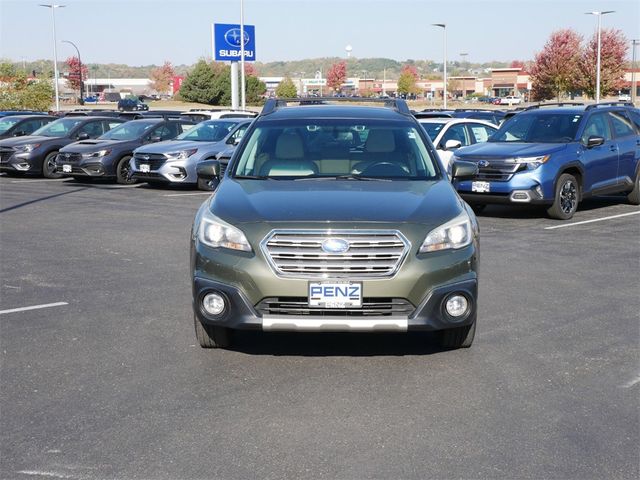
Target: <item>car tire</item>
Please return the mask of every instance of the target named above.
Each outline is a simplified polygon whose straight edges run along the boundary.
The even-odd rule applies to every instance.
[[[116,180],[118,184],[129,185],[137,183],[137,179],[130,178],[131,169],[129,164],[132,156],[128,155],[123,157],[117,162],[116,167]]]
[[[562,220],[567,220],[572,218],[578,206],[580,195],[580,186],[577,180],[573,175],[565,173],[560,176],[556,184],[553,203],[551,207],[547,209],[547,214],[552,218]]]
[[[53,179],[62,178],[62,174],[56,172],[56,168],[55,159],[58,154],[57,150],[46,155],[43,161],[42,166],[42,175],[46,178]]]
[[[203,324],[194,314],[194,321],[195,331],[199,344],[203,348],[228,348],[232,343],[232,330],[225,327],[212,326]]]
[[[640,167],[636,175],[635,184],[633,189],[627,196],[628,201],[633,205],[640,205]]]
[[[445,348],[467,348],[471,347],[475,336],[476,328],[476,321],[475,318],[471,325],[448,329],[441,331],[440,345]]]

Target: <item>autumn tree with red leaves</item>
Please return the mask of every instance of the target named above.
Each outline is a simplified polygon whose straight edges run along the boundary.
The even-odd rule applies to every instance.
[[[552,33],[550,38],[545,45],[542,51],[535,55],[535,59],[530,72],[532,84],[532,97],[536,100],[544,100],[554,98],[560,100],[560,96],[574,89],[577,83],[577,77],[582,37],[571,29],[564,29]]]
[[[150,74],[151,84],[151,88],[157,92],[163,94],[168,93],[171,88],[171,83],[175,74],[172,64],[168,61],[165,61],[163,65],[152,70]]]
[[[84,83],[88,77],[89,73],[86,64],[82,64],[80,69],[80,62],[78,58],[74,56],[68,58],[65,62],[68,72],[67,83],[70,88],[80,90],[81,78]],[[82,72],[82,77],[80,77],[80,72]]]
[[[405,65],[402,69],[399,78],[397,82],[397,90],[399,94],[404,95],[411,94],[415,94],[419,92],[416,83],[419,77],[417,71],[416,67],[409,65]]]
[[[327,73],[327,85],[331,88],[336,92],[340,90],[342,85],[346,81],[347,75],[347,71],[346,62],[343,61],[332,65],[329,69]]]
[[[602,29],[601,34],[601,56],[600,79],[600,94],[604,97],[615,93],[622,88],[624,81],[624,63],[628,48],[628,42],[622,31],[614,29]],[[582,51],[578,64],[579,78],[578,86],[584,93],[593,98],[595,97],[596,87],[597,49],[597,32]]]

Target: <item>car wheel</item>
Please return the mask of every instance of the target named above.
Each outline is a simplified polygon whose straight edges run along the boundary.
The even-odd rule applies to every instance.
[[[131,170],[130,165],[131,156],[128,155],[121,158],[118,162],[116,166],[116,173],[117,183],[126,185],[135,184],[138,180],[130,177]]]
[[[474,319],[473,323],[467,326],[448,329],[441,331],[440,343],[443,348],[469,348],[472,344],[475,336],[476,328],[476,320]]]
[[[640,205],[640,167],[636,175],[635,184],[633,189],[627,196],[628,201],[632,204],[635,205]]]
[[[564,173],[560,176],[556,185],[554,199],[552,206],[546,211],[551,218],[565,220],[572,218],[578,206],[579,200],[580,187],[577,180],[573,175]]]
[[[55,179],[63,177],[62,175],[56,171],[56,165],[55,160],[58,153],[57,151],[48,153],[43,161],[42,168],[42,175],[47,178]]]
[[[199,343],[202,348],[228,348],[232,343],[232,330],[225,327],[212,326],[201,323],[199,319],[194,315],[195,332]]]

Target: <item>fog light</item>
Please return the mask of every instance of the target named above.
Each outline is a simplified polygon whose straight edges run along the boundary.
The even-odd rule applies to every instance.
[[[217,316],[224,312],[226,308],[226,303],[224,297],[218,293],[208,293],[203,297],[202,304],[204,309],[209,315]]]
[[[465,296],[456,294],[450,296],[447,300],[445,307],[448,314],[453,317],[459,317],[463,315],[467,312],[469,303]]]
[[[543,193],[542,189],[540,185],[539,185],[534,188],[536,189],[534,189],[538,196],[541,198],[543,197]]]

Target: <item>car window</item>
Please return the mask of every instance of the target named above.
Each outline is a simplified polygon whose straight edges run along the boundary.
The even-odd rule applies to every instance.
[[[595,136],[604,138],[606,140],[611,140],[612,137],[607,119],[606,113],[598,113],[591,116],[587,121],[581,139],[584,144],[586,144],[589,137]]]
[[[30,134],[39,128],[43,125],[43,121],[40,119],[36,119],[32,120],[29,120],[21,124],[18,128],[18,130],[25,133],[26,134]]]
[[[249,125],[250,124],[246,124],[241,126],[235,131],[231,137],[233,140],[235,142],[242,138],[242,137],[246,131]]]
[[[90,138],[96,138],[100,136],[104,133],[103,130],[103,126],[101,121],[93,121],[95,122],[90,122],[80,127],[76,134],[79,135],[84,133],[88,134]]]
[[[633,125],[629,118],[622,112],[618,111],[607,112],[612,125],[614,134],[616,138],[619,138],[636,135],[636,133]]]
[[[100,137],[100,139],[109,140],[115,140],[120,141],[133,140],[141,137],[154,126],[157,122],[136,121],[132,121],[118,124],[116,123],[110,123],[110,125],[118,125]]]
[[[170,140],[174,138],[178,135],[178,129],[176,123],[168,123],[159,128],[154,131],[154,136],[159,136],[163,140]]]
[[[8,116],[3,118],[0,121],[0,134],[5,133],[17,123],[21,120],[17,118],[12,118],[12,116]]]
[[[563,113],[543,113],[535,112],[515,115],[508,121],[504,123],[496,133],[489,138],[488,142],[514,142],[537,143],[565,143],[573,141],[583,114]]]
[[[212,142],[222,141],[237,125],[237,122],[222,121],[216,120],[202,122],[192,129],[178,137],[179,140],[203,141]]]
[[[474,143],[479,143],[486,142],[491,135],[498,130],[482,124],[473,123],[467,125],[471,131],[474,138]]]
[[[76,126],[84,121],[84,119],[80,117],[66,117],[52,122],[42,127],[34,132],[33,135],[52,137],[61,137],[65,136]]]
[[[123,122],[107,121],[105,123],[105,131],[107,131],[107,132],[123,124]]]
[[[443,129],[447,122],[419,122],[431,140],[434,141],[439,133]]]
[[[640,110],[636,109],[630,109],[626,111],[634,124],[637,130],[640,131]]]
[[[307,119],[270,122],[264,122],[252,130],[235,168],[235,177],[265,178],[337,177],[355,175],[362,177],[380,178],[433,179],[438,175],[437,161],[432,158],[423,139],[414,123],[393,123],[371,120],[329,119]]]
[[[448,140],[455,140],[460,142],[462,146],[466,146],[471,144],[469,136],[464,124],[458,124],[450,126],[443,135],[439,148],[443,148]]]

